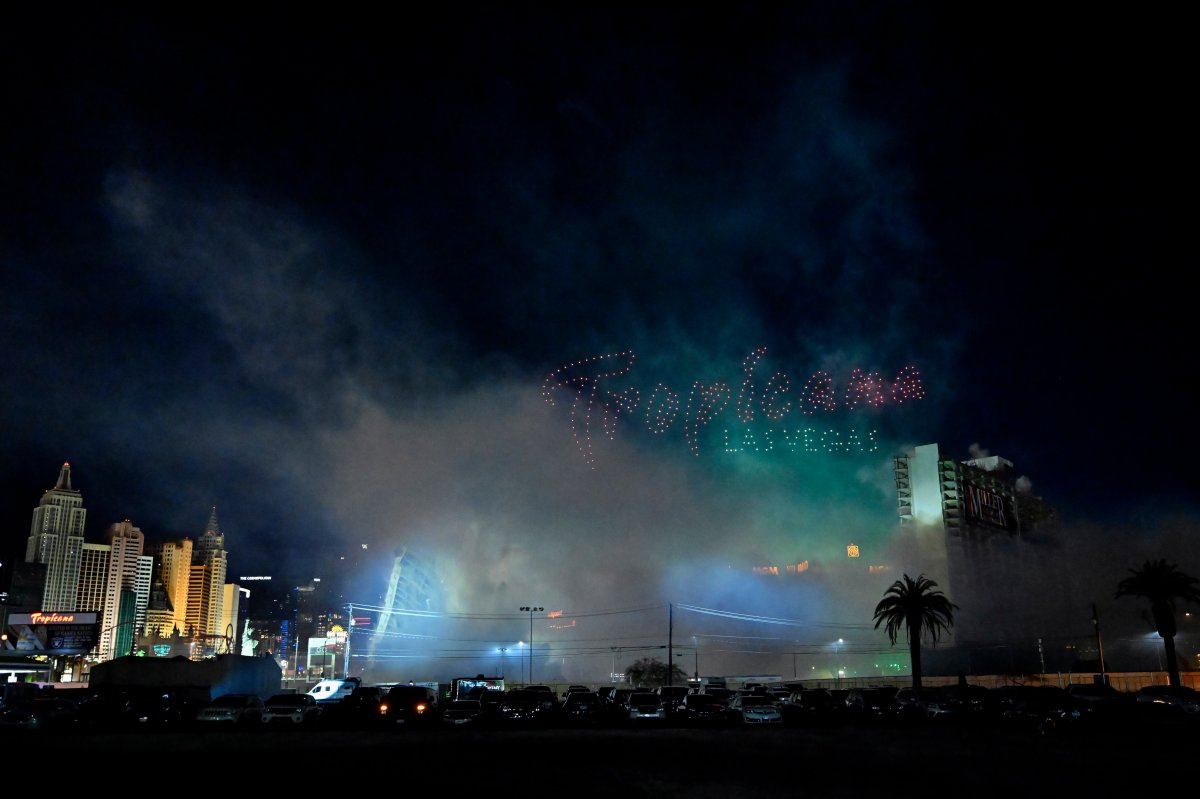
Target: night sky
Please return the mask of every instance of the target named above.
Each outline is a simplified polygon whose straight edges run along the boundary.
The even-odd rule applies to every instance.
[[[199,535],[216,505],[234,576],[270,574],[285,583],[330,573],[333,558],[352,558],[346,598],[372,603],[400,545],[440,563],[450,612],[508,613],[531,602],[577,614],[674,602],[789,618],[865,624],[860,606],[831,591],[784,594],[746,580],[750,566],[837,559],[850,541],[883,563],[896,522],[891,456],[933,441],[957,457],[986,452],[1006,458],[1056,508],[1103,605],[1133,617],[1140,606],[1110,598],[1127,568],[1161,555],[1200,575],[1194,468],[1192,245],[1188,221],[1195,166],[1186,26],[1163,10],[1072,11],[1023,4],[804,3],[716,8],[445,4],[398,20],[359,8],[323,15],[216,10],[168,21],[146,9],[66,10],[9,19],[0,31],[4,119],[0,203],[3,563],[23,556],[32,510],[67,460],[88,511],[87,541],[127,517],[152,540]],[[779,371],[790,378],[791,417],[768,424],[760,404],[749,431],[800,426],[797,395],[814,371],[830,374],[840,408],[807,424],[875,442],[850,452],[725,451],[722,431],[736,429],[745,358],[765,347],[754,376],[759,391]],[[590,445],[575,441],[584,424],[568,388],[542,389],[563,365],[594,358],[559,378],[626,361],[635,352],[629,372],[598,384],[604,398],[629,389],[610,438],[594,405]],[[891,383],[907,368],[919,370],[923,397],[850,410],[843,397],[855,368]],[[729,404],[700,432],[684,429],[689,390],[695,383],[728,385]],[[674,425],[656,434],[645,413],[659,383],[680,396]]]

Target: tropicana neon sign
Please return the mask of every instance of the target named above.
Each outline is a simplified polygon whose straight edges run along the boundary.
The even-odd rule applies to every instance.
[[[71,623],[75,621],[75,614],[60,614],[56,612],[44,613],[46,612],[35,611],[30,614],[31,623],[35,624],[58,623]]]

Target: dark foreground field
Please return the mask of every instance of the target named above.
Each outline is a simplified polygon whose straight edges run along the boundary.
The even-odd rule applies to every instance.
[[[89,758],[121,753],[127,763],[190,763],[210,777],[221,773],[244,785],[239,775],[258,774],[279,787],[353,796],[370,790],[375,795],[419,795],[510,797],[689,797],[693,799],[739,799],[743,797],[836,797],[929,795],[1047,797],[1135,796],[1158,790],[1193,772],[1199,725],[1176,724],[1052,738],[1016,731],[933,724],[907,727],[845,726],[823,729],[775,728],[771,729],[423,730],[356,732],[299,729],[174,732],[5,732],[0,741],[11,763],[22,762],[22,753],[53,753],[56,760],[69,760],[90,774]]]

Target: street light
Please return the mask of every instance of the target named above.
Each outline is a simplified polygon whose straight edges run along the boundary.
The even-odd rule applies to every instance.
[[[501,655],[500,662],[499,674],[498,676],[503,679],[504,675],[504,664],[506,653],[509,649],[506,647],[500,647],[499,651]]]
[[[522,606],[519,610],[529,612],[530,616],[530,636],[529,659],[529,678],[528,683],[532,685],[533,679],[533,614],[535,612],[543,612],[544,607]]]
[[[840,637],[835,644],[835,675],[836,685],[840,688],[841,669],[837,661],[840,659],[840,645],[845,641]]]

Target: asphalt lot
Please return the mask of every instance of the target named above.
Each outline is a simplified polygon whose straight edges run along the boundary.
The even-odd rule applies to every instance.
[[[394,730],[363,732],[310,729],[249,730],[235,729],[171,732],[5,731],[0,742],[11,758],[26,749],[79,760],[118,752],[141,763],[163,763],[169,753],[180,763],[204,763],[206,773],[228,767],[232,776],[251,766],[295,774],[294,786],[309,790],[326,785],[330,791],[430,789],[451,795],[532,796],[675,797],[734,799],[754,797],[859,797],[885,790],[891,795],[946,790],[986,796],[1040,797],[1101,796],[1162,789],[1160,781],[1188,775],[1199,738],[1200,724],[1171,724],[1048,738],[1025,732],[959,725],[926,724],[907,726],[841,726],[829,728],[518,730]]]

